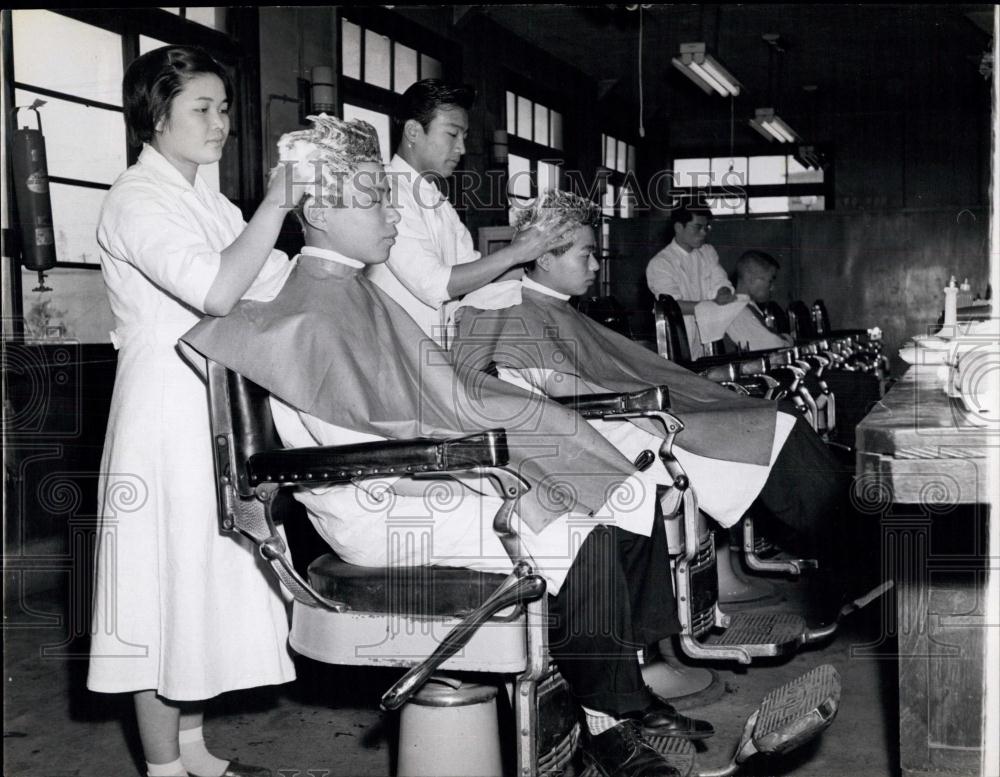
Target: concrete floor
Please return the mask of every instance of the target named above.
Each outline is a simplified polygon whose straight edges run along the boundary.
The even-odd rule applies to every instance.
[[[55,590],[8,604],[5,614],[4,775],[11,777],[99,777],[140,774],[141,757],[128,697],[91,694],[85,690],[85,644],[67,637],[73,631],[63,597]],[[842,675],[843,689],[840,711],[830,730],[788,757],[750,763],[743,774],[807,777],[897,777],[896,663],[893,643],[869,648],[879,642],[883,619],[893,616],[891,598],[854,617],[828,646],[747,670],[715,667],[726,690],[719,700],[687,713],[713,721],[717,734],[700,748],[697,767],[704,769],[725,765],[747,716],[770,689],[822,663],[832,663]],[[230,694],[213,701],[208,709],[205,737],[216,755],[267,766],[287,777],[392,775],[395,716],[379,712],[377,698],[400,673],[388,670],[326,667],[304,659],[299,662],[299,680],[289,686]],[[785,610],[797,609],[807,583],[781,583]]]

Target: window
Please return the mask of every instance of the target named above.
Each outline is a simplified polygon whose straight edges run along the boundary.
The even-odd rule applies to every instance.
[[[160,9],[181,17],[185,19],[222,32],[226,31],[226,7],[161,7]]]
[[[798,211],[827,209],[830,181],[824,169],[807,168],[792,155],[731,156],[674,159],[673,180],[675,190],[686,190],[690,193],[702,192],[715,215],[748,215],[785,214]]]
[[[609,172],[602,203],[602,215],[610,217],[630,218],[635,214],[636,196],[631,182],[636,174],[636,151],[635,146],[610,135],[601,134],[602,165]]]
[[[360,118],[372,124],[378,131],[383,158],[390,160],[393,142],[390,119],[396,95],[401,94],[415,82],[425,78],[441,78],[444,71],[442,61],[427,51],[431,46],[423,45],[398,32],[393,22],[382,13],[371,17],[362,14],[353,14],[349,17],[342,15],[340,19],[340,65],[342,118]]]
[[[37,103],[46,147],[57,265],[99,267],[99,261],[95,230],[105,193],[130,162],[122,111],[121,86],[127,50],[144,53],[166,44],[162,40],[135,32],[124,33],[45,9],[13,10],[10,15],[13,47],[12,91],[15,106],[24,108]],[[225,24],[225,8],[193,8],[185,9],[163,9],[197,24],[212,27]],[[218,191],[219,187],[219,164],[200,168],[199,174]],[[35,112],[24,109],[17,111],[17,127],[37,127]],[[58,42],[58,45],[39,45],[39,41]],[[157,28],[154,22],[148,23],[147,32]],[[147,13],[159,16],[158,10]]]
[[[506,94],[506,124],[509,145],[512,150],[508,155],[508,195],[515,199],[526,198],[560,188],[563,157],[563,118],[559,111],[508,90]]]

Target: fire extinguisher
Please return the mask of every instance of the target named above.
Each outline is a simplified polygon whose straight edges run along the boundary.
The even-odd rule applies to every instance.
[[[31,129],[26,126],[14,131],[12,157],[15,197],[21,234],[22,266],[38,273],[39,285],[34,291],[51,291],[44,285],[45,273],[56,265],[56,256],[45,146],[40,114],[37,109],[46,101],[36,100],[31,106],[14,107],[13,112],[13,124],[17,124],[18,110],[34,110],[38,123],[38,129]]]

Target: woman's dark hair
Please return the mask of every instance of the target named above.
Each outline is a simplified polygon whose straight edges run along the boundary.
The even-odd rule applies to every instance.
[[[476,99],[476,92],[471,86],[443,81],[438,79],[423,79],[413,84],[404,92],[399,101],[393,117],[400,133],[406,121],[412,119],[418,121],[426,132],[439,107],[456,106],[468,111]]]
[[[160,120],[168,116],[172,100],[192,77],[202,74],[214,74],[222,80],[228,102],[232,102],[233,85],[224,67],[201,47],[177,46],[165,46],[146,53],[134,60],[127,69],[123,81],[123,108],[129,144],[140,145],[153,139],[156,126]]]

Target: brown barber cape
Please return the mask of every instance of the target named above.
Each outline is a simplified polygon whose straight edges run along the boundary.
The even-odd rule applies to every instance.
[[[523,287],[521,304],[498,310],[463,309],[459,314],[458,335],[450,352],[459,373],[486,369],[490,362],[512,369],[548,369],[572,375],[613,392],[637,391],[657,384],[669,386],[671,409],[686,426],[677,441],[687,451],[707,457],[760,465],[769,464],[775,428],[776,403],[744,398],[671,362],[579,313],[567,301]]]
[[[446,438],[497,428],[506,428],[512,467],[529,482],[533,489],[522,498],[519,513],[536,533],[562,513],[571,511],[590,514],[600,509],[611,494],[636,468],[574,412],[482,373],[459,380],[446,353],[429,340],[401,307],[370,282],[362,272],[333,261],[302,254],[278,296],[267,302],[243,300],[227,317],[204,319],[181,338],[201,354],[238,372],[297,409],[332,424],[392,439],[423,437]]]

